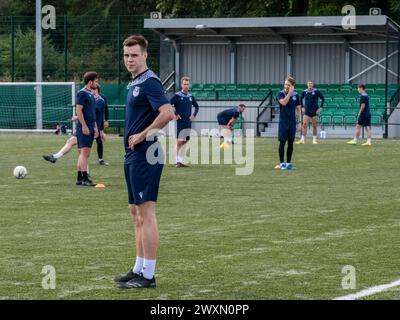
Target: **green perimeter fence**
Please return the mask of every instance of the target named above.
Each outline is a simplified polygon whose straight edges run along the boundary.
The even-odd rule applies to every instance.
[[[126,83],[130,77],[123,65],[123,54],[121,46],[124,39],[131,34],[143,34],[149,41],[149,53],[148,64],[151,69],[158,72],[160,46],[159,37],[155,32],[143,28],[144,16],[110,16],[106,18],[80,16],[57,16],[55,29],[42,30],[43,34],[43,80],[52,82],[59,81],[80,81],[84,72],[90,70],[97,71],[102,82]],[[8,82],[35,81],[35,17],[0,16],[0,82]]]

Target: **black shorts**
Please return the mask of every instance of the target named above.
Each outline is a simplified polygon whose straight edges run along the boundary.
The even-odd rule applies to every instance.
[[[176,136],[178,138],[176,139],[189,141],[190,140],[191,126],[191,122],[182,121],[178,120],[176,123],[177,127],[176,130],[177,128]]]
[[[315,110],[314,112],[310,111],[312,112],[306,110],[305,113],[305,115],[311,118],[313,118],[317,116],[318,116],[318,115]]]
[[[371,115],[363,116],[365,115],[360,115],[358,118],[358,122],[357,120],[358,125],[365,127],[368,126],[370,127],[371,125]]]
[[[88,135],[84,135],[82,131],[82,128],[79,124],[76,128],[76,133],[78,149],[85,148],[91,148],[93,143],[94,137],[94,127],[89,127],[90,134]]]
[[[279,131],[278,140],[285,142],[283,141],[293,140],[295,139],[296,129],[296,125],[295,123],[293,124],[284,123],[280,122],[279,125]]]
[[[161,145],[158,141],[153,143],[147,143],[138,147],[129,157],[129,163],[125,163],[124,166],[125,178],[127,186],[129,204],[139,205],[148,201],[157,201],[159,185],[164,164],[159,162],[154,163],[154,161],[147,159],[147,150],[151,147],[152,152],[148,152],[157,158],[162,157],[163,160],[164,154]]]

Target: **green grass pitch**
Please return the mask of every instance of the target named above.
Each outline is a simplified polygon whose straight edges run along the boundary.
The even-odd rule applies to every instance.
[[[325,140],[319,145],[295,146],[294,161],[299,171],[284,172],[276,171],[278,142],[274,139],[255,139],[255,169],[251,176],[235,176],[235,165],[194,165],[187,169],[176,169],[171,163],[165,166],[160,188],[157,214],[160,231],[160,244],[156,274],[157,290],[121,290],[116,288],[112,277],[128,270],[134,261],[133,233],[127,206],[127,195],[123,172],[123,151],[122,138],[110,135],[105,146],[105,157],[111,164],[107,167],[96,165],[94,151],[90,164],[93,180],[106,185],[105,190],[75,186],[76,150],[54,164],[46,162],[40,156],[57,151],[66,140],[66,136],[42,135],[0,134],[0,299],[330,299],[400,279],[400,182],[400,140],[374,141],[373,147],[347,146],[344,140]],[[42,267],[51,264],[56,270],[56,290],[42,289]],[[346,264],[356,268],[356,289],[344,290],[341,285],[344,275],[341,271]],[[395,288],[366,299],[400,299],[399,290]],[[28,171],[27,179],[16,180],[11,171],[18,165],[24,165]]]

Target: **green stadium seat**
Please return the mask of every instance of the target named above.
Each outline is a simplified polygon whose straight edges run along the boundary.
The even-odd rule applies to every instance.
[[[324,106],[324,108],[338,108],[338,104],[333,101],[325,101]]]
[[[216,92],[212,91],[205,91],[205,100],[216,100]]]
[[[340,102],[344,102],[345,98],[341,95],[337,95],[333,97],[333,101],[334,101],[338,103]]]
[[[252,97],[253,97],[252,101],[253,100],[261,101],[267,96],[268,92],[262,92],[258,91],[260,92],[252,92]],[[272,97],[274,98],[275,96],[273,95]]]
[[[215,100],[216,94],[214,91],[199,91],[194,94],[195,99],[198,100]]]
[[[348,93],[343,95],[346,101],[356,101],[354,100],[358,99],[358,95],[357,95],[353,93]]]
[[[230,100],[230,92],[228,91],[219,91],[218,94],[218,100]]]
[[[213,91],[215,89],[215,85],[213,84],[204,84],[203,86],[203,90],[206,91]]]
[[[241,100],[241,93],[236,91],[234,92],[230,92],[230,99],[228,100]]]
[[[215,84],[214,87],[215,91],[221,91],[225,90],[226,85],[224,84]]]
[[[352,106],[351,102],[347,101],[341,101],[337,102],[339,110],[340,108],[344,108],[347,109],[352,107]]]
[[[191,91],[202,91],[203,89],[203,84],[192,84],[190,88]]]
[[[246,100],[248,101],[253,100],[254,93],[253,92],[249,92],[245,91],[247,92],[239,92],[240,96],[241,101],[242,100]]]
[[[356,116],[354,115],[345,115],[344,122],[347,125],[355,125],[356,123]]]
[[[343,125],[344,121],[344,117],[345,115],[343,111],[337,111],[332,117],[333,124],[336,125]]]
[[[205,100],[206,96],[206,92],[204,91],[198,91],[193,94],[196,100]]]
[[[260,86],[259,84],[249,84],[247,90],[250,91],[258,91]]]
[[[331,125],[332,121],[332,119],[331,115],[321,115],[319,118],[319,123],[322,125]]]
[[[247,91],[248,87],[248,85],[246,84],[237,84],[237,89],[235,90],[242,91]]]
[[[371,125],[380,125],[382,124],[381,117],[381,116],[372,115],[371,118]]]
[[[331,108],[323,108],[320,114],[321,115],[327,116],[331,116],[335,113],[335,109]]]
[[[271,89],[273,91],[277,91],[277,92],[282,90],[283,89],[283,85],[281,84],[271,84],[269,85],[264,85],[259,87],[259,90],[267,89]]]
[[[381,103],[381,98],[379,97],[377,97],[373,96],[375,97],[370,97],[370,104],[377,104]]]
[[[237,89],[237,85],[235,84],[226,84],[225,86],[225,90],[228,91],[236,91]]]
[[[266,90],[270,88],[272,88],[275,86],[272,84],[259,84],[258,86],[258,90]]]
[[[372,116],[381,116],[383,114],[382,111],[382,110],[374,108],[371,108],[370,112]]]

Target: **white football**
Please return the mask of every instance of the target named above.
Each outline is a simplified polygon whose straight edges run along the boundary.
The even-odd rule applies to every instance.
[[[27,175],[27,169],[25,167],[21,166],[18,166],[14,168],[13,175],[18,179],[22,179],[26,177]]]

